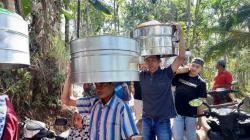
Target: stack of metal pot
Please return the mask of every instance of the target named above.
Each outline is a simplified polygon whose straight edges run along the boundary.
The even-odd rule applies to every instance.
[[[16,14],[0,8],[0,69],[8,69],[24,67],[30,65],[29,41],[28,36],[28,26],[27,22],[24,21],[22,17]]]
[[[136,41],[130,38],[118,36],[102,35],[104,36],[98,36],[88,37],[80,39],[77,39],[71,42],[70,50],[71,56],[71,65],[72,79],[74,83],[86,83],[107,82],[133,81],[139,81],[138,74],[138,66],[137,66],[139,59],[139,49]]]
[[[140,49],[141,56],[155,55],[159,55],[163,57],[167,57],[176,56],[178,53],[177,41],[178,39],[178,33],[174,30],[176,30],[175,27],[168,23],[161,23],[157,21],[153,20],[153,21],[146,22],[139,25],[137,27],[133,32],[132,36],[138,41]]]

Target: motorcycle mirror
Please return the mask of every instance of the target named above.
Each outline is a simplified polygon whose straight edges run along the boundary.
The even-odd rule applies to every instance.
[[[65,118],[56,118],[55,123],[55,125],[63,126],[67,125],[67,119]]]
[[[190,101],[189,100],[189,105],[193,107],[198,107],[202,105],[203,103],[202,99],[194,99]]]

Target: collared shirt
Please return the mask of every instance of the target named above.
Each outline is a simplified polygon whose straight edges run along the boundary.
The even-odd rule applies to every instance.
[[[167,68],[162,69],[159,67],[157,71],[152,74],[148,71],[142,71],[140,74],[140,82],[142,94],[143,108],[143,112],[145,117],[149,116],[148,117],[156,119],[167,119],[172,118],[176,116],[176,112],[174,104],[172,92],[171,87],[172,80],[174,76],[171,66]]]
[[[81,98],[77,100],[77,107],[80,113],[82,114],[86,114],[90,113],[91,118],[90,121],[90,140],[116,140],[127,139],[132,136],[138,134],[138,130],[136,126],[130,109],[128,105],[128,104],[125,103],[115,95],[113,95],[109,102],[104,105],[97,97]]]
[[[232,75],[229,71],[225,70],[221,72],[217,72],[214,78],[214,81],[213,88],[211,89],[216,90],[216,87],[214,86],[218,85],[231,84],[232,80],[233,80]],[[227,88],[230,89],[230,86]]]

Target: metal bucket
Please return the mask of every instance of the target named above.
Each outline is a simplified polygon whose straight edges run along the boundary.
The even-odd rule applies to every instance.
[[[160,56],[165,57],[176,56],[178,53],[178,49],[176,40],[178,40],[177,37],[177,36],[173,27],[171,24],[160,24],[156,23],[158,24],[150,25],[140,26],[133,31],[133,38],[135,38],[138,42],[140,47],[141,55],[141,56],[156,55],[162,55]]]
[[[135,40],[128,38],[124,37],[112,36],[104,35],[106,36],[97,36],[84,38],[75,40],[71,42],[70,53],[71,51],[71,64],[72,78],[74,83],[82,83],[105,82],[109,82],[130,81],[139,81],[138,74],[138,68],[137,64],[139,63],[139,49]]]
[[[22,17],[16,14],[11,13],[7,11],[4,12],[0,11],[0,69],[8,69],[24,67],[30,65],[29,43],[28,36],[28,24],[24,21]]]

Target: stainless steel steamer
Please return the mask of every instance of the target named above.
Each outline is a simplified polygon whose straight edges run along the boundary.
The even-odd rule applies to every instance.
[[[108,82],[131,81],[139,81],[138,74],[138,68],[137,64],[139,63],[139,49],[136,41],[127,37],[115,36],[103,35],[105,36],[97,36],[84,38],[75,40],[71,42],[71,46],[70,50],[71,56],[71,66],[73,78],[73,83],[82,83],[103,82]]]

